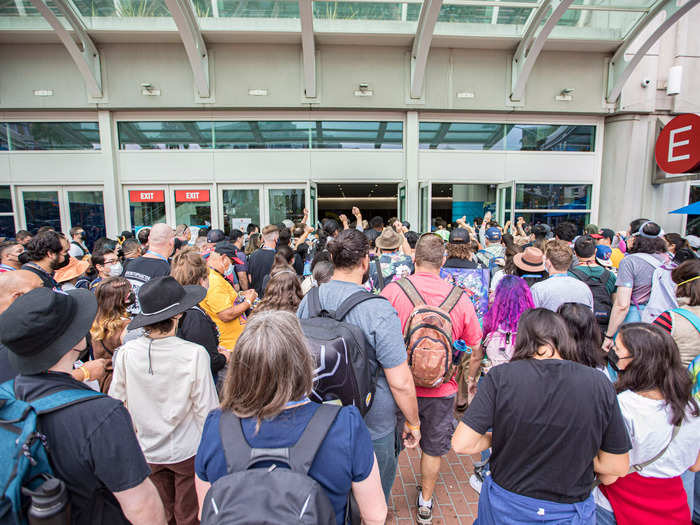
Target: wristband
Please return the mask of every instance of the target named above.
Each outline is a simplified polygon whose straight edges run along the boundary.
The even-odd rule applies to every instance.
[[[412,425],[407,421],[406,420],[406,424],[410,431],[415,431],[420,429],[420,423],[417,425]]]
[[[604,339],[608,339],[613,340],[614,338],[614,336],[611,336],[607,334],[604,334]]]
[[[86,381],[90,379],[90,375],[86,365],[83,365],[79,367],[79,371],[80,370],[83,372],[84,376],[82,380],[82,381]]]

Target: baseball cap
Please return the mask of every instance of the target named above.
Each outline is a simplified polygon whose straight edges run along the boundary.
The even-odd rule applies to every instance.
[[[496,227],[491,227],[487,229],[486,228],[485,235],[486,239],[490,241],[499,241],[502,239],[502,235],[500,230]]]
[[[207,243],[218,243],[225,240],[226,237],[223,231],[219,229],[213,229],[208,232],[207,237]]]
[[[470,233],[464,228],[456,228],[450,233],[448,242],[451,244],[466,244],[471,242]]]
[[[611,257],[612,253],[612,249],[608,246],[602,245],[598,245],[596,249],[596,261],[602,266],[607,267],[611,267],[612,265]]]

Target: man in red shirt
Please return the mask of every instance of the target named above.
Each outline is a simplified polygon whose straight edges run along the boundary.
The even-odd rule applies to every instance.
[[[451,446],[450,442],[455,426],[454,411],[456,395],[458,387],[454,377],[450,381],[433,388],[416,387],[421,427],[421,435],[420,446],[422,451],[421,468],[422,490],[419,494],[417,520],[420,525],[432,524],[432,497],[436,484],[442,457],[448,453]],[[415,250],[415,274],[408,278],[418,291],[427,305],[440,306],[454,287],[440,278],[440,270],[445,261],[443,240],[433,233],[420,237]],[[475,346],[480,343],[482,331],[472,304],[466,294],[462,295],[450,314],[453,330],[453,340],[462,339],[469,346]],[[403,329],[414,307],[410,299],[396,283],[390,283],[381,293],[397,310]]]

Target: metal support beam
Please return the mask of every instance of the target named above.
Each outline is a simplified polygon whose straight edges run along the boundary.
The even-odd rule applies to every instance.
[[[208,54],[195,13],[189,0],[166,0],[167,6],[175,22],[184,45],[187,56],[193,71],[195,87],[200,98],[211,98]]]
[[[626,37],[624,41],[616,51],[609,65],[609,69],[606,100],[610,103],[616,102],[627,80],[649,50],[668,29],[673,25],[685,14],[700,3],[700,0],[689,0],[679,6],[677,0],[657,0],[647,14],[642,17]],[[666,14],[658,26],[652,33],[645,35],[645,38],[628,62],[625,57],[632,45],[637,39],[662,12]]]
[[[442,0],[425,0],[422,5],[415,37],[414,37],[411,54],[411,74],[410,97],[414,99],[420,99],[422,96],[428,57],[435,26],[442,6]]]
[[[511,101],[519,101],[523,99],[527,82],[537,59],[542,50],[545,43],[552,31],[574,0],[543,0],[538,8],[528,21],[523,36],[513,57],[512,66]],[[545,19],[551,9],[551,14]],[[540,26],[544,19],[544,25]]]
[[[316,98],[317,94],[316,77],[316,61],[315,44],[313,24],[313,4],[312,0],[298,0],[301,26],[302,53],[303,63],[304,87],[305,96],[309,98]]]
[[[81,18],[69,0],[54,0],[53,3],[63,16],[82,46],[75,41],[73,35],[66,29],[61,21],[48,6],[44,0],[30,0],[32,4],[52,28],[63,44],[76,65],[84,81],[90,97],[95,98],[102,98],[101,70],[99,52],[91,39]]]

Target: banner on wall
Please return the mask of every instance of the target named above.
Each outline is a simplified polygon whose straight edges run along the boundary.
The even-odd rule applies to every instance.
[[[248,225],[252,222],[252,218],[230,218],[231,229],[238,229],[245,233]]]

